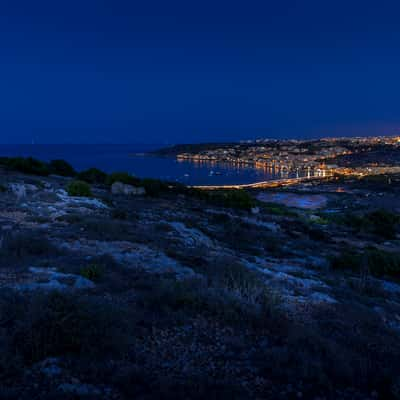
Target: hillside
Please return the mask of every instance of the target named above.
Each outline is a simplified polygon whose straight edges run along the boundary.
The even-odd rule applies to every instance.
[[[112,180],[95,173],[79,176],[93,183],[70,185],[76,177],[52,175],[40,169],[35,175],[18,172],[9,165],[0,171],[0,283],[2,287],[0,294],[0,399],[7,399],[255,399],[395,399],[400,397],[400,302],[399,177],[337,181],[301,185],[292,190],[207,194],[161,183],[136,180],[124,182],[134,188],[144,187],[146,192],[110,185]]]

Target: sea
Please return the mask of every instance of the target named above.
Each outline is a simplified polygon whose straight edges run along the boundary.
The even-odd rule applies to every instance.
[[[289,177],[287,174],[283,176],[278,172],[241,165],[236,165],[224,163],[196,163],[189,161],[179,161],[174,157],[160,157],[148,154],[153,150],[163,147],[162,145],[148,145],[126,144],[122,145],[112,144],[70,145],[46,144],[12,145],[0,145],[0,156],[10,156],[33,157],[45,161],[56,159],[63,159],[67,161],[78,171],[93,167],[98,168],[106,172],[125,171],[142,178],[154,178],[191,185],[210,185],[243,184]]]

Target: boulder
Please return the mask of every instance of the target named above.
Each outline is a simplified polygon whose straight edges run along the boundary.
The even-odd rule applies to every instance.
[[[134,194],[139,195],[145,195],[146,193],[146,191],[144,187],[136,187],[135,190],[136,188],[136,193]]]
[[[16,196],[18,201],[19,201],[26,197],[27,193],[27,191],[25,185],[20,183],[12,183],[8,185],[9,190]]]
[[[38,187],[36,185],[23,183],[9,183],[7,186],[9,191],[11,192],[20,200],[26,197],[28,192],[32,192],[33,193],[38,191]]]
[[[176,232],[180,237],[186,247],[191,248],[202,246],[213,249],[214,245],[211,239],[202,232],[194,228],[187,227],[184,223],[176,221],[177,222],[170,222],[169,224]],[[171,234],[176,235],[172,231]]]
[[[127,196],[138,195],[143,195],[146,193],[144,188],[142,187],[136,187],[132,185],[121,183],[123,182],[114,182],[116,183],[112,184],[111,189],[112,194],[117,195],[123,195]]]

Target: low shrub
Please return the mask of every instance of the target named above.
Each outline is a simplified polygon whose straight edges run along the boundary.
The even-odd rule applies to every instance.
[[[80,181],[72,181],[67,187],[67,191],[70,196],[87,197],[91,197],[92,195],[90,187],[86,182]]]
[[[311,223],[319,225],[327,225],[329,224],[329,220],[325,218],[318,216],[315,218],[310,220]]]
[[[374,248],[370,248],[361,253],[357,253],[346,251],[331,260],[331,265],[333,269],[347,270],[358,273],[364,271],[378,277],[387,276],[398,278],[400,277],[400,254],[388,252]]]
[[[56,253],[58,251],[56,249],[45,236],[39,236],[26,233],[15,233],[10,236],[3,239],[3,243],[0,251],[0,255],[10,258],[12,257],[21,258],[29,256],[44,256],[52,253]]]
[[[146,179],[142,179],[140,182],[140,186],[143,186],[145,189],[147,194],[151,196],[158,196],[165,192],[169,191],[169,184],[163,181],[157,179],[153,179],[147,178]]]
[[[106,183],[107,175],[106,173],[96,168],[89,168],[89,169],[79,172],[78,177],[79,180],[84,181],[91,184],[104,184]]]
[[[76,175],[76,171],[74,169],[69,163],[64,160],[52,160],[49,164],[50,173],[57,175],[68,177],[72,177]]]
[[[87,358],[104,358],[111,354],[114,358],[124,351],[129,340],[127,333],[127,318],[121,306],[117,308],[103,299],[97,298],[78,298],[70,294],[55,292],[51,293],[35,293],[28,295],[9,294],[3,293],[0,298],[0,314],[6,317],[7,323],[1,327],[2,358],[7,353],[14,357],[19,356],[26,363],[36,362],[48,357],[78,355]]]
[[[196,197],[209,203],[215,205],[230,208],[242,209],[246,210],[250,210],[256,203],[253,197],[246,191],[242,189],[228,190],[217,190],[209,191],[196,189],[190,188],[192,189],[188,189],[186,193],[191,196]]]
[[[101,279],[104,274],[104,268],[102,265],[96,264],[91,264],[82,268],[80,272],[81,276],[82,276],[87,279],[94,281],[99,281],[97,280]]]
[[[345,217],[341,219],[339,217],[339,221],[357,231],[358,232],[372,233],[385,239],[393,239],[396,237],[397,229],[400,219],[398,215],[385,210],[377,210],[372,212],[371,212],[364,215],[350,214],[345,215]]]
[[[284,216],[297,216],[297,213],[288,207],[284,205],[276,203],[262,203],[262,208],[266,213],[275,215]]]
[[[244,222],[238,218],[231,218],[221,225],[219,229],[208,230],[206,233],[217,240],[227,244],[232,248],[253,255],[263,255],[267,251],[275,255],[281,254],[283,244],[278,234],[269,231],[265,229],[261,229],[256,225]]]
[[[241,300],[255,305],[259,304],[264,306],[265,302],[269,300],[267,297],[269,294],[265,285],[256,272],[252,270],[240,263],[233,261],[217,259],[216,264],[207,269],[206,273],[211,286],[219,287],[228,291]]]
[[[141,296],[145,303],[145,307],[151,312],[160,312],[170,316],[170,312],[213,317],[224,323],[233,324],[249,323],[253,326],[261,326],[267,323],[268,317],[276,310],[277,298],[266,286],[256,271],[251,270],[245,266],[229,258],[221,257],[211,264],[206,262],[191,266],[205,278],[179,281],[163,279],[152,283],[150,288]]]
[[[8,168],[14,170],[24,173],[42,176],[45,176],[49,175],[50,171],[48,164],[31,157],[26,158],[22,157],[14,157],[12,158],[4,157],[0,159],[0,165],[3,165]]]
[[[222,322],[235,325],[245,323],[252,324],[253,326],[265,324],[267,315],[265,311],[269,306],[267,306],[269,299],[268,292],[264,286],[263,292],[250,293],[248,290],[251,286],[241,286],[241,281],[234,281],[218,282],[212,283],[194,279],[195,280],[175,281],[169,281],[163,280],[157,283],[153,283],[151,290],[141,297],[145,307],[150,312],[160,312],[173,318],[173,313],[183,313],[186,319],[188,315],[199,315],[216,318]]]
[[[387,252],[381,250],[375,249],[371,249],[367,252],[368,258],[368,266],[372,274],[376,276],[382,276],[386,275],[398,278],[400,278],[400,254]]]

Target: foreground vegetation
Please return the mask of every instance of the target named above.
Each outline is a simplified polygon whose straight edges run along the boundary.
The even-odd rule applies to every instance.
[[[64,162],[8,161],[1,161],[7,173],[0,175],[1,230],[0,251],[0,398],[9,399],[254,399],[400,399],[400,347],[399,336],[400,272],[399,219],[397,209],[348,207],[357,201],[372,200],[356,195],[343,198],[334,197],[336,212],[296,209],[273,203],[259,203],[251,191],[199,191],[173,183],[138,178],[123,172],[108,174],[94,168],[76,173]],[[110,186],[116,182],[147,188],[145,196],[114,195]],[[25,185],[24,199],[12,191],[15,185]]]

